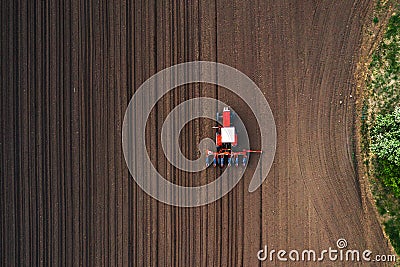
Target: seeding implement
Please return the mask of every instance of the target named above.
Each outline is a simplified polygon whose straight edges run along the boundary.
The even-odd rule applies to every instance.
[[[216,118],[218,123],[222,122],[222,126],[219,124],[213,128],[217,129],[215,142],[217,151],[215,152],[207,150],[206,164],[207,168],[212,163],[215,168],[218,164],[221,168],[226,165],[231,166],[233,162],[235,166],[239,166],[240,162],[244,167],[248,161],[249,153],[262,153],[262,151],[256,150],[248,150],[244,149],[240,151],[234,151],[234,149],[238,144],[238,135],[235,128],[231,123],[236,115],[227,107],[224,107],[222,115],[218,111]]]

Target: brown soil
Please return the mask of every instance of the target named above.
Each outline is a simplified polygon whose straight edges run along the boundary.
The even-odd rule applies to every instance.
[[[336,246],[336,239],[345,238],[352,249],[370,249],[376,254],[390,254],[390,249],[359,180],[355,156],[356,88],[354,74],[359,57],[363,24],[370,21],[371,1],[198,1],[169,3],[140,1],[32,1],[10,0],[1,2],[1,163],[0,175],[1,213],[0,266],[41,265],[228,266],[258,266],[257,251],[267,244],[272,249],[325,249]],[[216,202],[199,208],[176,208],[159,203],[143,192],[130,177],[122,154],[121,139],[121,124],[126,107],[136,88],[157,71],[174,64],[194,60],[207,60],[221,62],[237,68],[253,79],[265,94],[276,119],[278,140],[275,162],[262,188],[252,193],[247,192],[256,158],[252,158],[246,175],[228,195]],[[153,134],[162,128],[162,120],[175,105],[194,96],[216,97],[227,102],[246,119],[251,141],[255,147],[260,140],[250,111],[223,89],[214,90],[208,85],[190,85],[163,98],[147,123]],[[179,172],[166,163],[155,135],[149,135],[149,146],[158,169],[176,183],[190,186],[216,179],[219,169],[211,169],[195,175]],[[184,154],[196,153],[196,144],[203,135],[212,134],[208,121],[197,120],[184,129],[182,137]]]

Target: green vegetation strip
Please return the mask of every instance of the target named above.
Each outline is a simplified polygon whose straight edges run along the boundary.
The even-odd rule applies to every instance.
[[[370,177],[373,177],[372,182],[372,189],[376,202],[378,210],[382,217],[385,231],[396,251],[400,256],[400,105],[400,14],[399,16],[400,8],[398,5],[395,12],[390,19],[385,33],[383,39],[374,53],[369,68],[369,74],[367,78],[367,90],[363,105],[362,122],[361,130],[363,137],[362,149],[365,155],[365,161]],[[378,19],[374,18],[373,22],[377,23]]]

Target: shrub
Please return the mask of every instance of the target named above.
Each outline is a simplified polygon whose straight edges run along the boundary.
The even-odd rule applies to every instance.
[[[380,159],[386,160],[392,164],[400,166],[400,107],[396,107],[394,111],[391,113],[383,115],[378,115],[376,119],[375,124],[371,131],[371,149],[374,154]]]
[[[400,107],[396,107],[394,111],[388,114],[377,116],[374,126],[371,130],[371,151],[377,156],[376,173],[377,177],[381,180],[386,187],[390,188],[392,193],[397,197],[400,197]]]

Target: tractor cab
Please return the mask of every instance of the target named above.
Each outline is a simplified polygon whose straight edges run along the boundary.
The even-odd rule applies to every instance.
[[[237,142],[237,134],[234,126],[231,125],[231,119],[233,115],[227,106],[226,108],[225,106],[222,116],[220,116],[218,112],[217,115],[217,121],[220,121],[220,117],[222,117],[222,127],[218,126],[218,130],[216,133],[216,144],[217,148],[222,147],[231,149],[232,146],[236,148]]]

